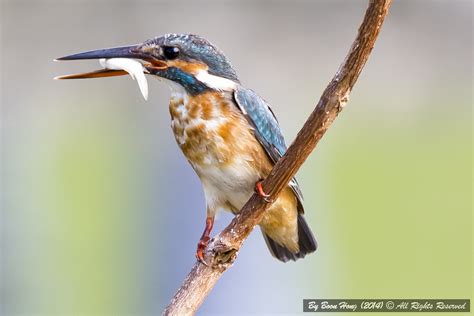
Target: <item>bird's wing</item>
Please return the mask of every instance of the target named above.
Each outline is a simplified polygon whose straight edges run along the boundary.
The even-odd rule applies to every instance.
[[[275,163],[283,156],[287,149],[286,145],[277,120],[268,103],[253,91],[249,89],[239,86],[234,93],[236,103],[243,114],[253,128],[256,138],[261,144],[272,161]],[[298,199],[298,208],[301,213],[303,212],[302,202],[303,198],[302,193],[295,178],[293,178],[289,184]]]

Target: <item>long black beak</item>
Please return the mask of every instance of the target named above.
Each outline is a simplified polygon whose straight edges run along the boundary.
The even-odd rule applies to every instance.
[[[133,45],[131,46],[126,46],[111,48],[102,49],[89,51],[70,55],[55,59],[59,61],[68,60],[96,59],[109,58],[140,58],[140,54],[139,45]]]
[[[55,59],[57,61],[79,60],[92,59],[126,58],[140,59],[148,62],[150,68],[163,69],[167,67],[166,63],[156,59],[140,50],[141,44],[136,45],[102,49],[73,54]],[[60,76],[54,79],[79,79],[94,78],[116,76],[126,75],[128,73],[122,70],[103,69],[86,73]]]

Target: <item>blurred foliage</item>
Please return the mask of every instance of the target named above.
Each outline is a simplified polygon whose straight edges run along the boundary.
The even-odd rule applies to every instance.
[[[333,142],[328,143],[331,153],[328,166],[327,179],[329,183],[330,222],[338,244],[338,258],[344,262],[346,279],[342,281],[336,279],[335,284],[342,296],[356,298],[411,298],[465,297],[470,291],[470,276],[472,265],[470,254],[472,250],[471,230],[472,192],[471,175],[470,118],[466,117],[454,122],[441,120],[427,121],[422,116],[413,124],[400,128],[360,122],[344,129]]]

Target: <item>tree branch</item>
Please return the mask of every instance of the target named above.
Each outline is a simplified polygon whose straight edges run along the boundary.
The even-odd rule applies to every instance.
[[[331,124],[348,101],[349,95],[371,52],[385,17],[387,15],[391,0],[370,0],[363,22],[345,60],[323,93],[316,107],[283,157],[277,162],[269,175],[262,184],[268,194],[274,199],[285,188],[320,140]],[[164,311],[164,315],[190,315],[194,314],[222,275],[233,263],[242,244],[262,218],[265,211],[270,205],[255,193],[228,226],[210,242],[205,253],[205,259],[209,266],[196,262],[180,288],[174,296],[171,302]]]

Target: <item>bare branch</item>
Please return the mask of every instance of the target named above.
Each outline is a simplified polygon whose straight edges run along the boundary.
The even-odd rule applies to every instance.
[[[365,16],[357,35],[344,62],[323,93],[316,107],[285,154],[276,164],[267,178],[262,184],[271,198],[275,198],[284,189],[315,147],[331,124],[348,101],[349,95],[371,52],[385,17],[387,15],[391,0],[370,0]],[[265,211],[270,206],[255,193],[240,212],[224,230],[212,240],[206,250],[205,259],[209,266],[196,262],[190,272],[166,309],[163,315],[191,315],[195,313],[221,276],[233,263],[242,244],[262,218]]]

